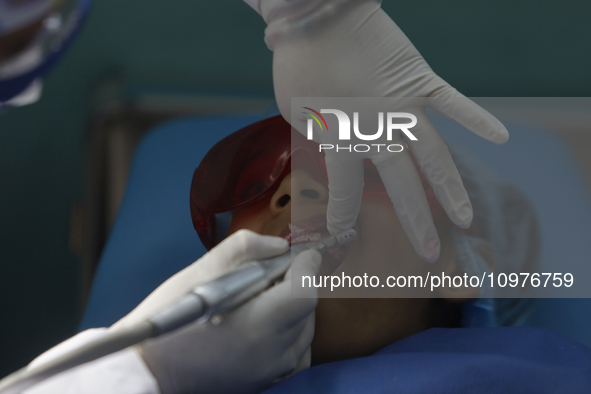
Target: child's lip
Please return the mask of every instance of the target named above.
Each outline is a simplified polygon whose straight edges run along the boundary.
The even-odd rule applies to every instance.
[[[289,241],[291,246],[292,245],[320,240],[326,237],[330,236],[327,227],[326,215],[322,214],[314,215],[294,223],[290,223],[279,235]]]
[[[311,216],[295,223],[290,223],[279,235],[289,241],[290,246],[308,242],[317,241],[330,236],[327,226],[326,215],[322,214]],[[319,271],[319,275],[327,275],[335,271],[341,264],[346,257],[347,253],[347,244],[330,250],[323,255],[323,261]]]

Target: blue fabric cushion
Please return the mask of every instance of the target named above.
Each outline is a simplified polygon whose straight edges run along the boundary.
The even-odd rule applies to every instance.
[[[372,393],[430,393],[445,394],[474,393],[484,394],[491,393],[591,393],[591,349],[548,330],[529,328],[493,328],[431,329],[397,342],[368,357],[326,364],[310,368],[272,387],[264,394],[315,393],[323,394]]]

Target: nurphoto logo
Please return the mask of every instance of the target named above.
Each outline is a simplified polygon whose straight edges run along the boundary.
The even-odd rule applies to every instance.
[[[372,134],[365,134],[360,131],[359,124],[359,112],[353,112],[353,133],[355,138],[362,141],[375,141],[383,137],[385,127],[387,141],[393,141],[393,130],[399,130],[410,140],[417,141],[417,137],[408,130],[417,125],[417,119],[415,115],[405,112],[387,112],[385,116],[383,112],[378,112],[378,130]],[[314,125],[317,124],[321,133],[330,133],[325,117],[321,114],[331,114],[336,116],[338,123],[338,141],[350,141],[352,137],[351,132],[351,121],[349,116],[343,111],[336,109],[321,109],[317,111],[309,107],[302,107],[311,112],[302,112],[310,117],[307,121],[307,140],[313,140],[314,130]],[[377,150],[379,153],[381,148],[393,153],[401,152],[405,148],[400,144],[364,144],[346,145],[321,143],[319,146],[320,153],[324,150],[346,151],[350,152],[354,151],[363,153],[372,150]],[[405,123],[400,123],[400,120],[410,120]],[[384,128],[384,117],[386,120],[386,125]],[[326,138],[320,138],[325,142]]]

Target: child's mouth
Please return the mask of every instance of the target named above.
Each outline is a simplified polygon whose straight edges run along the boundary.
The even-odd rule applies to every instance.
[[[290,223],[287,229],[282,232],[282,236],[290,242],[290,246],[309,242],[318,241],[331,235],[327,228],[326,215],[316,215],[305,219],[296,223]],[[322,263],[318,275],[328,275],[335,271],[340,266],[347,254],[347,244],[330,250],[322,255]]]

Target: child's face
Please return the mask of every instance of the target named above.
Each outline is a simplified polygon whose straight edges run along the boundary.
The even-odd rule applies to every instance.
[[[325,362],[368,355],[393,342],[428,328],[427,324],[430,298],[320,298],[316,313],[316,327],[312,350],[313,363]],[[392,205],[387,195],[369,195],[365,194],[355,229],[358,235],[356,240],[341,250],[331,254],[324,253],[320,275],[339,275],[343,272],[349,276],[368,274],[378,276],[383,283],[389,275],[425,275],[432,266],[422,261],[413,248],[400,224]],[[295,243],[310,241],[310,237],[323,238],[329,235],[326,226],[326,216],[328,193],[327,187],[303,170],[295,170],[284,178],[276,192],[270,197],[235,210],[229,233],[244,229],[249,229],[260,234],[285,237]],[[442,256],[437,264],[445,260],[446,248],[442,247]]]

